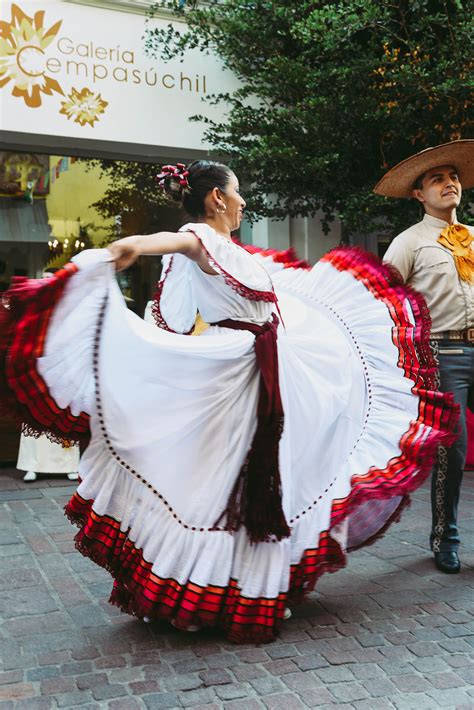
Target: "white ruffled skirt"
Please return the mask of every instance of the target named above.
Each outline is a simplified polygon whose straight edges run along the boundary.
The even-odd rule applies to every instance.
[[[259,381],[252,333],[212,327],[199,337],[178,335],[158,329],[127,310],[103,251],[91,252],[88,263],[67,278],[43,309],[43,339],[39,348],[38,329],[27,337],[37,345],[28,380],[44,383],[64,435],[90,427],[91,440],[80,462],[81,483],[65,511],[80,528],[76,539],[79,550],[110,571],[115,580],[111,601],[129,613],[153,619],[165,618],[184,628],[190,624],[221,626],[234,642],[273,640],[281,622],[285,606],[303,599],[323,572],[336,570],[345,565],[345,552],[372,541],[401,513],[410,493],[426,478],[438,444],[452,439],[456,412],[449,396],[434,391],[434,365],[427,348],[428,328],[421,299],[402,288],[385,267],[354,250],[337,250],[310,271],[287,269],[273,275],[283,320],[278,332],[279,378],[285,416],[280,452],[283,509],[292,534],[288,539],[251,544],[244,527],[232,533],[217,524],[240,471],[255,432]],[[10,367],[9,386],[28,408],[36,395]],[[40,408],[45,425],[55,417]],[[12,347],[10,358],[21,357]]]

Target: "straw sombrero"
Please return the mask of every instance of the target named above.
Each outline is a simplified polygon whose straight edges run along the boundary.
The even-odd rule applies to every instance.
[[[379,181],[374,188],[375,193],[383,196],[400,198],[405,197],[412,197],[412,191],[417,178],[429,170],[438,166],[451,165],[457,170],[462,187],[466,189],[474,186],[474,139],[462,139],[426,149],[402,161],[389,170]]]

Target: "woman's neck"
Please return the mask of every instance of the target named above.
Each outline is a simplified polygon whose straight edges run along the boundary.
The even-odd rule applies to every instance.
[[[228,225],[226,224],[224,216],[219,215],[215,217],[213,216],[207,216],[201,219],[196,220],[199,223],[204,223],[208,225],[213,229],[221,236],[226,239],[231,240],[231,231]]]

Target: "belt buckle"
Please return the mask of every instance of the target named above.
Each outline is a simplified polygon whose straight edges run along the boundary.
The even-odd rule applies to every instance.
[[[468,343],[469,342],[474,342],[474,328],[469,328],[466,330],[466,334],[465,337]]]

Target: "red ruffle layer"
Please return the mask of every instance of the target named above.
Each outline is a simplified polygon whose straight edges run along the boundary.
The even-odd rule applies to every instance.
[[[93,501],[85,501],[76,492],[65,509],[67,517],[81,528],[75,538],[77,550],[111,573],[115,581],[110,601],[127,613],[143,618],[172,620],[177,627],[185,629],[189,624],[200,624],[208,626],[218,626],[224,629],[230,640],[239,643],[253,642],[262,643],[272,641],[283,617],[286,596],[282,593],[277,599],[251,598],[243,596],[235,580],[230,580],[228,587],[209,586],[205,587],[189,582],[182,584],[173,579],[164,579],[153,573],[151,563],[145,560],[142,553],[128,537],[128,532],[120,531],[120,523],[107,515],[100,516],[93,510]]]
[[[49,394],[47,386],[37,369],[37,359],[43,355],[45,338],[52,313],[62,294],[68,280],[78,269],[72,262],[47,279],[29,279],[25,277],[14,277],[11,288],[3,295],[0,310],[0,413],[14,418],[28,435],[37,436],[44,432],[51,440],[61,443],[73,441],[87,441],[89,437],[89,417],[84,412],[74,416],[69,407],[62,409]]]

